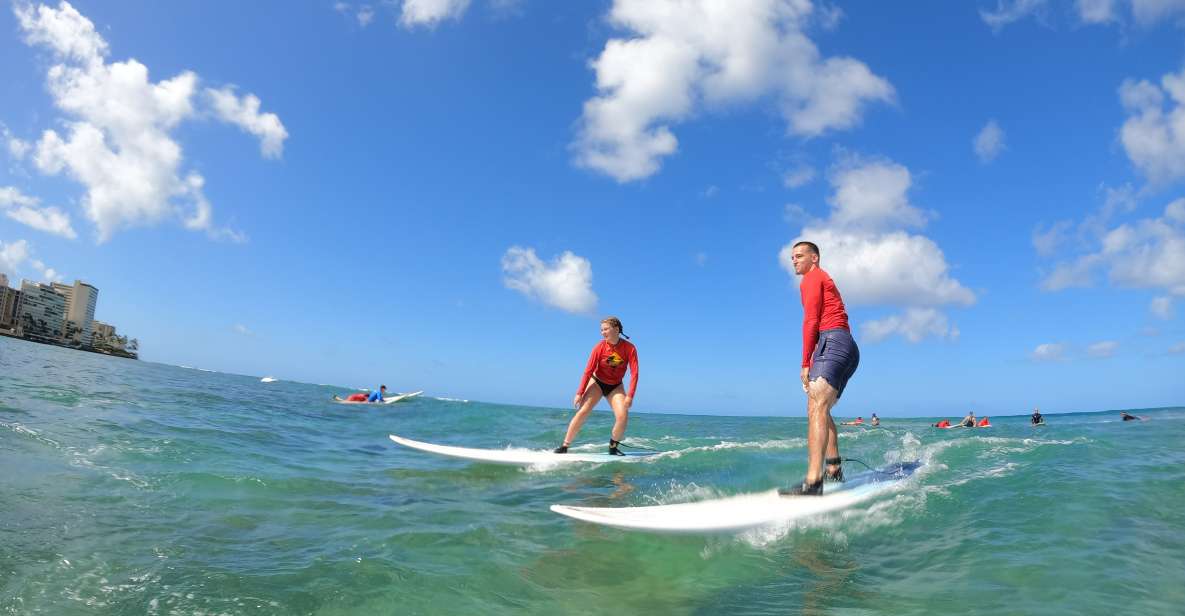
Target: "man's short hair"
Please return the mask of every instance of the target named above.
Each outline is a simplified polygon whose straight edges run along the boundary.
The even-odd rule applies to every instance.
[[[798,241],[792,248],[796,248],[799,246],[805,246],[812,252],[818,256],[820,253],[818,246],[812,242],[806,241]]]

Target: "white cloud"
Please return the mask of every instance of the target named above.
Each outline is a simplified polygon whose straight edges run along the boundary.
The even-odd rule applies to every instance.
[[[361,27],[366,27],[372,22],[375,16],[375,11],[370,5],[364,5],[359,8],[356,14],[356,19]]]
[[[1080,18],[1084,23],[1093,24],[1100,24],[1115,21],[1117,17],[1116,0],[1076,0],[1076,8]]]
[[[154,224],[169,218],[186,217],[188,228],[206,231],[212,237],[242,236],[236,232],[215,227],[201,188],[204,181],[197,172],[182,173],[182,148],[171,135],[180,123],[197,115],[194,105],[198,76],[188,70],[166,81],[150,82],[147,67],[135,60],[107,63],[108,47],[91,22],[65,1],[56,8],[18,4],[14,9],[27,43],[51,49],[57,62],[47,71],[47,86],[56,106],[66,114],[64,137],[55,130],[46,130],[38,141],[32,161],[43,174],[66,173],[87,188],[81,204],[86,217],[94,223],[98,241],[105,241],[122,228]],[[238,116],[217,109],[212,112],[261,136],[265,154],[279,152],[277,121],[272,114],[258,114],[258,100],[250,96],[238,101]]]
[[[1005,148],[1005,136],[1003,131],[999,126],[996,120],[992,119],[982,128],[973,141],[973,148],[977,156],[982,163],[988,163],[995,159]]]
[[[1082,23],[1091,24],[1125,23],[1130,12],[1130,20],[1143,27],[1149,27],[1163,21],[1179,17],[1185,13],[1185,0],[1073,0],[1072,11]],[[996,10],[980,10],[981,17],[994,31],[998,31],[1005,26],[1030,17],[1043,21],[1050,5],[1049,0],[997,0]]]
[[[1054,291],[1070,287],[1091,286],[1100,274],[1105,273],[1110,283],[1120,287],[1161,289],[1172,295],[1185,295],[1185,198],[1168,203],[1161,217],[1145,218],[1113,226],[1109,225],[1110,211],[1116,208],[1109,201],[1100,214],[1089,217],[1080,225],[1086,253],[1057,262],[1052,272],[1040,282],[1043,289]]]
[[[812,166],[803,164],[786,171],[782,174],[783,185],[788,188],[797,188],[805,185],[813,181],[816,176],[816,171]]]
[[[1129,158],[1138,170],[1154,184],[1165,184],[1185,177],[1185,69],[1178,73],[1170,73],[1163,76],[1159,87],[1146,80],[1134,81],[1130,79],[1124,81],[1119,90],[1120,98],[1124,107],[1129,114],[1120,131],[1120,139]]]
[[[262,155],[266,158],[279,158],[282,154],[284,140],[289,136],[277,115],[273,113],[259,113],[260,99],[250,93],[241,98],[237,97],[232,87],[225,87],[221,89],[207,89],[206,94],[209,98],[215,111],[221,119],[237,126],[260,139]]]
[[[470,0],[403,0],[400,23],[409,28],[422,25],[430,28],[447,19],[459,19],[465,12],[470,4]]]
[[[1087,353],[1090,357],[1097,358],[1108,358],[1113,356],[1119,345],[1117,341],[1101,341],[1087,346]]]
[[[588,260],[566,251],[548,264],[539,259],[533,249],[513,246],[503,255],[501,263],[506,287],[520,292],[545,304],[573,313],[589,313],[596,309],[597,297],[592,288],[592,268]]]
[[[947,316],[933,308],[907,308],[903,314],[890,316],[883,319],[866,322],[860,327],[860,334],[871,342],[876,342],[895,334],[900,335],[911,342],[916,343],[928,336],[932,336],[940,338],[957,337],[957,329],[952,329]]]
[[[15,188],[0,186],[0,210],[9,218],[38,230],[72,239],[77,237],[76,233],[72,227],[69,216],[56,207],[41,207],[37,198],[25,195]]]
[[[5,124],[0,123],[0,135],[9,154],[14,159],[21,160],[28,154],[32,147],[30,143],[14,136]]]
[[[38,275],[36,279],[40,281],[58,282],[62,281],[62,276],[53,269],[47,266],[40,260],[32,257],[32,249],[26,240],[19,240],[6,243],[0,240],[0,272],[11,272],[15,275],[23,270],[23,265],[27,262]]]
[[[608,16],[609,23],[626,31],[627,37],[611,39],[591,65],[596,74],[597,96],[585,102],[578,137],[573,145],[578,164],[625,182],[646,178],[659,170],[662,158],[674,154],[679,145],[670,125],[691,118],[701,108],[719,108],[748,103],[766,96],[776,97],[789,134],[808,138],[858,125],[866,103],[894,100],[894,88],[857,59],[842,57],[823,58],[803,29],[818,16],[809,0],[753,0],[742,3],[724,3],[711,0],[615,0]]]
[[[1155,316],[1163,320],[1170,320],[1173,316],[1173,301],[1171,297],[1165,296],[1154,297],[1150,304],[1150,312]]]
[[[1131,0],[1133,18],[1137,23],[1147,26],[1172,17],[1178,17],[1185,13],[1185,0]]]
[[[714,197],[719,194],[720,189],[715,185],[710,185],[703,191],[702,196],[705,198],[710,199]]]
[[[798,237],[781,249],[780,260],[784,268],[793,275],[793,266],[790,259],[794,243],[800,240],[812,241],[820,247],[821,265],[835,281],[847,306],[888,305],[902,308],[904,312],[862,325],[860,332],[875,341],[895,333],[915,342],[927,336],[954,337],[957,330],[937,308],[944,305],[970,306],[976,301],[975,294],[950,275],[949,268],[942,250],[928,237],[908,232],[903,228],[925,225],[927,216],[908,201],[907,193],[913,181],[907,168],[891,162],[851,159],[838,166],[829,175],[834,191],[828,199],[832,214],[825,220],[808,220]],[[803,215],[802,209],[795,206],[795,215]]]
[[[1037,346],[1031,354],[1031,358],[1036,361],[1060,361],[1064,359],[1064,354],[1065,350],[1064,345],[1057,343],[1045,343]]]
[[[1005,26],[1033,15],[1041,16],[1047,4],[1047,0],[1014,0],[1010,2],[1006,0],[997,0],[997,5],[994,11],[981,9],[979,12],[982,20],[994,30],[998,31]]]
[[[1168,348],[1168,353],[1173,354],[1180,354],[1185,353],[1185,342],[1179,342]]]
[[[252,336],[255,334],[249,328],[242,324],[235,324],[232,329],[237,333],[246,336]]]

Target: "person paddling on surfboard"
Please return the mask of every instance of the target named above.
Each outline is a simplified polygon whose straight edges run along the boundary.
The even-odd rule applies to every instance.
[[[603,340],[593,347],[573,402],[576,412],[569,425],[563,443],[553,451],[559,454],[566,453],[592,410],[602,397],[607,398],[615,416],[615,420],[610,439],[608,453],[612,455],[624,455],[618,447],[628,424],[628,412],[632,405],[638,382],[638,358],[636,348],[623,333],[621,321],[616,317],[609,316],[601,321],[600,330]],[[629,393],[625,392],[623,380],[628,367],[631,374]]]
[[[871,418],[871,425],[875,427],[876,427],[880,425],[880,421],[876,413],[872,413]]]
[[[387,389],[385,385],[381,385],[379,390],[371,392],[369,395],[365,393],[357,393],[347,396],[344,400],[334,395],[334,399],[339,401],[354,402],[382,402],[384,399],[384,395]]]
[[[975,416],[973,411],[969,411],[969,412],[961,421],[959,425],[962,427],[975,427],[976,423]]]
[[[816,244],[801,240],[792,247],[791,258],[796,274],[803,277],[800,284],[801,300],[804,311],[802,361],[800,375],[803,390],[807,393],[808,437],[808,471],[801,486],[779,489],[779,493],[785,495],[821,495],[824,478],[843,481],[842,459],[839,455],[836,425],[830,414],[859,363],[859,350],[850,333],[846,311],[840,293],[831,277],[820,266],[820,251]]]
[[[1033,415],[1032,413],[1031,423],[1034,425],[1038,425],[1044,423],[1043,417],[1038,408],[1034,408]]]

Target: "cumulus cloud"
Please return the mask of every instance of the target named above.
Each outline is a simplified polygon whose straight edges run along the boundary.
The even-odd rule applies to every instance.
[[[1065,0],[1064,4],[1081,23],[1094,25],[1111,23],[1122,24],[1130,21],[1139,26],[1147,27],[1185,15],[1185,0],[1072,0]],[[1050,0],[997,0],[995,10],[981,9],[980,14],[984,22],[996,32],[1005,26],[1030,17],[1044,21],[1049,11]]]
[[[1163,320],[1170,320],[1173,316],[1173,301],[1171,297],[1164,296],[1154,297],[1150,304],[1150,312],[1155,316]]]
[[[77,236],[71,225],[69,216],[56,207],[41,207],[38,199],[24,194],[14,187],[6,187],[0,186],[0,210],[9,218],[38,230],[75,240]]]
[[[95,224],[97,239],[102,243],[122,228],[155,224],[170,218],[185,218],[188,228],[205,231],[213,237],[243,237],[237,232],[215,227],[209,212],[210,205],[200,190],[204,180],[197,172],[182,172],[182,148],[171,135],[183,121],[196,116],[198,75],[188,70],[170,79],[152,83],[145,65],[133,59],[122,62],[107,62],[108,46],[90,21],[65,1],[56,8],[19,4],[14,9],[27,43],[51,50],[57,62],[47,71],[47,86],[56,106],[69,117],[62,120],[64,135],[52,129],[43,132],[31,157],[38,170],[48,175],[64,173],[81,183],[87,189],[81,203],[85,215]],[[279,155],[279,144],[286,135],[274,114],[258,114],[258,99],[249,95],[239,99],[231,95],[237,106],[211,109],[217,117],[237,124],[261,138],[265,155]]]
[[[0,272],[10,272],[14,274],[24,271],[23,266],[27,263],[37,274],[36,279],[40,281],[61,282],[63,277],[53,269],[40,260],[32,256],[32,248],[26,240],[19,240],[11,242],[0,241]]]
[[[403,0],[401,11],[400,22],[403,26],[410,28],[418,26],[434,27],[446,19],[459,19],[468,8],[471,0]]]
[[[890,161],[854,159],[841,162],[829,175],[833,190],[828,200],[832,212],[826,220],[809,220],[797,238],[781,249],[780,260],[784,268],[793,275],[791,256],[794,243],[801,240],[811,241],[820,246],[822,266],[838,284],[846,305],[887,305],[903,309],[902,313],[864,324],[860,332],[874,342],[896,333],[915,343],[928,336],[954,338],[958,331],[938,308],[944,306],[971,306],[976,300],[975,294],[951,276],[944,254],[938,245],[926,236],[909,232],[906,228],[924,226],[928,216],[909,202],[907,194],[913,182],[908,169]]]
[[[1047,0],[998,0],[995,10],[981,9],[979,12],[982,20],[994,30],[998,31],[1005,26],[1032,16],[1040,16],[1045,10],[1047,6]]]
[[[235,324],[232,330],[239,334],[246,336],[253,336],[254,332],[252,331],[246,326],[242,324]]]
[[[592,289],[592,269],[589,261],[567,250],[548,264],[538,258],[534,249],[514,246],[506,251],[501,262],[506,287],[551,306],[573,313],[589,313],[595,310],[598,298]]]
[[[894,88],[857,59],[843,57],[824,58],[804,31],[811,23],[835,18],[832,13],[817,14],[810,0],[753,0],[741,3],[723,3],[712,0],[615,0],[608,16],[609,22],[627,33],[623,38],[612,38],[591,65],[596,75],[596,96],[585,102],[578,135],[573,145],[578,165],[609,175],[621,183],[642,179],[657,173],[663,158],[676,152],[679,143],[670,126],[690,118],[701,108],[720,108],[748,103],[767,96],[776,98],[789,135],[810,138],[857,125],[867,103],[893,101]]]
[[[815,179],[816,175],[816,171],[812,166],[803,164],[804,165],[798,165],[793,168],[786,171],[782,174],[783,185],[788,188],[797,188],[806,185]]]
[[[1120,139],[1129,158],[1138,170],[1154,184],[1164,184],[1185,177],[1185,69],[1177,73],[1170,73],[1162,76],[1159,86],[1146,80],[1125,80],[1119,89],[1120,99],[1129,116],[1120,130]]]
[[[273,113],[260,113],[260,99],[254,95],[248,94],[240,98],[235,95],[233,88],[225,87],[221,89],[207,89],[205,94],[209,97],[214,110],[221,119],[237,126],[260,139],[261,153],[266,158],[279,158],[282,154],[284,140],[289,136],[277,115]]]
[[[1090,286],[1100,274],[1105,273],[1110,283],[1120,287],[1161,289],[1175,296],[1185,295],[1185,199],[1179,199],[1169,204],[1161,217],[1141,219],[1103,230],[1097,235],[1089,252],[1057,264],[1053,272],[1041,282],[1044,289],[1054,291],[1073,286]]]
[[[870,321],[863,324],[861,332],[866,339],[872,342],[880,341],[894,334],[900,335],[909,341],[916,343],[928,336],[942,338],[959,336],[957,328],[952,328],[946,315],[933,308],[909,308],[899,315],[894,315],[878,320]]]
[[[988,163],[995,159],[1005,148],[1005,136],[1003,131],[999,126],[996,120],[992,119],[985,125],[973,140],[973,148],[977,156],[982,163]]]
[[[7,126],[0,122],[0,136],[3,140],[4,146],[13,159],[20,160],[24,158],[32,148],[31,144],[14,136]]]
[[[1065,348],[1063,344],[1057,343],[1045,343],[1037,346],[1030,355],[1033,360],[1038,361],[1062,361],[1064,358]]]
[[[1097,358],[1108,358],[1113,356],[1119,345],[1117,341],[1101,341],[1087,346],[1087,353],[1090,357]]]

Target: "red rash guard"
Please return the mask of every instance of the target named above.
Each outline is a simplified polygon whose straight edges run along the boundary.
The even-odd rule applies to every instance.
[[[637,351],[633,344],[621,338],[615,346],[603,340],[594,346],[587,365],[582,376],[577,395],[583,395],[591,377],[595,376],[598,380],[608,385],[616,385],[622,383],[627,367],[632,375],[628,395],[632,399],[636,391],[638,379],[638,362]]]
[[[811,366],[812,355],[821,330],[841,328],[850,331],[846,311],[840,294],[831,277],[820,268],[816,267],[804,275],[800,284],[801,298],[804,311],[803,336],[803,351],[802,368]]]

